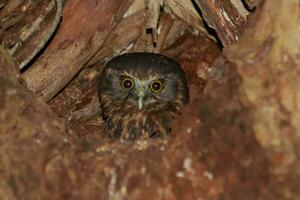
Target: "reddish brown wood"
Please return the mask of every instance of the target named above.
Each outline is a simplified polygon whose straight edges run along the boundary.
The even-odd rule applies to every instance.
[[[122,19],[116,26],[112,32],[106,40],[103,46],[102,47],[89,61],[87,65],[91,65],[99,61],[101,61],[105,58],[110,58],[115,55],[118,54],[123,51],[126,51],[126,48],[133,44],[140,34],[144,31],[145,31],[142,27],[144,26],[145,20],[145,10],[141,10],[127,17]]]
[[[45,103],[33,97],[32,93],[27,91],[25,87],[20,84],[17,77],[18,73],[18,67],[13,61],[12,57],[0,46],[0,89],[1,93],[0,98],[0,142],[1,146],[0,151],[0,194],[2,199],[28,199],[50,197],[53,191],[46,186],[48,182],[45,177],[47,163],[56,156],[58,151],[61,151],[66,143],[63,135],[66,131],[64,120],[58,118]]]
[[[237,68],[242,80],[240,87],[240,98],[251,114],[252,120],[251,128],[259,144],[263,147],[263,151],[268,157],[270,161],[269,169],[271,174],[272,180],[271,185],[277,195],[275,199],[300,199],[299,185],[300,175],[299,171],[300,161],[300,150],[299,146],[300,142],[300,125],[299,121],[300,107],[300,70],[299,66],[300,60],[300,46],[299,39],[300,31],[299,27],[300,19],[300,9],[298,0],[280,1],[282,0],[274,0],[272,1],[263,1],[259,7],[251,25],[238,43],[225,50],[225,54],[228,61]]]
[[[114,25],[119,18],[127,9],[130,4],[130,0],[126,1],[116,0],[117,1],[101,0],[91,0],[83,1],[76,0],[72,1],[68,1],[65,7],[63,15],[63,21],[54,39],[41,57],[23,74],[23,78],[29,89],[47,101],[57,94],[78,72],[97,50],[102,46],[105,39],[112,29]]]
[[[211,28],[215,29],[216,32],[220,40],[224,46],[227,46],[239,39],[240,35],[244,29],[244,27],[246,20],[239,12],[235,6],[229,1],[221,1],[201,0],[195,0],[200,8],[204,18],[208,24]]]
[[[61,14],[62,6],[61,0],[50,1],[41,1],[37,2],[33,1],[25,1],[23,2],[15,0],[10,2],[5,5],[6,10],[0,13],[0,14],[4,15],[0,23],[0,40],[4,46],[13,56],[21,69],[27,65],[37,54],[45,45],[52,35],[56,29],[59,23]]]

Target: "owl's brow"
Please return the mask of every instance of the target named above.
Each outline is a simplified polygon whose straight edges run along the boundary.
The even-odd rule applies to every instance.
[[[151,80],[164,79],[166,78],[166,76],[158,74],[150,74],[148,78],[149,79]]]
[[[133,76],[132,73],[130,73],[126,71],[124,71],[123,73],[122,71],[122,76],[132,77]]]
[[[164,80],[172,77],[175,78],[170,74],[164,75],[156,73],[151,73],[151,72],[147,75],[144,77],[139,77],[138,73],[130,71],[125,70],[127,71],[122,71],[120,74],[120,76],[132,78],[132,79],[136,80],[138,79],[140,81],[149,81],[160,80]]]

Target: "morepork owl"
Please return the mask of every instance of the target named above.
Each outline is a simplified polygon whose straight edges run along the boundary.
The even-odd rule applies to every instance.
[[[102,109],[102,115],[104,122],[104,131],[111,136],[116,137],[120,137],[127,140],[133,140],[141,136],[146,137],[150,137],[159,135],[164,136],[170,132],[171,128],[171,123],[174,118],[179,115],[184,105],[188,103],[189,97],[186,77],[184,72],[177,62],[162,55],[151,53],[128,53],[116,57],[109,61],[101,73],[99,81],[99,98]]]

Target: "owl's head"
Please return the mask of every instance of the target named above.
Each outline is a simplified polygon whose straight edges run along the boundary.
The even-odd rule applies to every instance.
[[[99,95],[101,103],[106,104],[106,106],[123,106],[123,110],[126,112],[137,112],[149,109],[158,108],[158,106],[174,104],[179,105],[185,105],[189,99],[187,84],[184,72],[178,63],[171,59],[161,55],[152,53],[128,53],[116,57],[109,61],[103,70],[100,76],[99,89]]]

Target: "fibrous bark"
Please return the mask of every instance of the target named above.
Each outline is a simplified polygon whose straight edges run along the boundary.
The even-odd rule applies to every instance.
[[[239,72],[242,78],[242,82],[240,92],[244,105],[250,108],[252,117],[252,126],[256,139],[264,149],[265,153],[272,162],[269,168],[275,181],[276,188],[273,192],[277,194],[277,199],[300,199],[299,189],[300,171],[300,150],[299,146],[300,136],[300,92],[299,88],[300,84],[300,44],[299,40],[300,30],[300,12],[299,1],[295,0],[286,1],[276,0],[274,1],[265,1],[260,5],[253,22],[249,28],[249,31],[242,37],[240,42],[225,51],[228,60],[237,66]]]
[[[24,68],[41,50],[49,40],[59,24],[62,13],[62,0],[40,1],[22,1],[14,0],[9,2],[8,2],[0,13],[0,40],[5,47],[15,59],[18,64],[20,69]]]
[[[200,0],[195,0],[200,9],[202,13],[204,18],[210,27],[214,29],[223,45],[223,46],[227,46],[236,41],[238,41],[241,33],[244,29],[244,26],[246,22],[247,17],[244,10],[241,10],[240,6],[236,6],[232,1],[222,1]]]
[[[141,35],[143,31],[141,28],[145,22],[145,14],[144,10],[139,10],[131,15],[124,18],[118,23],[112,32],[105,41],[105,42],[102,47],[89,61],[87,65],[91,65],[104,59],[106,59],[110,58],[115,55],[119,54],[123,51],[125,51],[128,47],[133,46],[133,44],[139,35]]]
[[[65,6],[64,20],[53,40],[42,55],[23,75],[28,86],[47,100],[52,99],[49,104],[62,118],[57,117],[46,104],[38,100],[19,83],[19,71],[11,57],[5,50],[0,49],[0,186],[0,198],[9,199],[130,199],[134,200],[171,199],[220,199],[231,200],[299,199],[300,164],[299,89],[300,64],[299,19],[300,8],[297,0],[284,1],[276,0],[247,0],[242,2],[249,7],[251,12],[256,10],[245,33],[249,13],[238,0],[223,1],[197,1],[206,22],[214,28],[224,47],[223,55],[214,60],[221,52],[217,45],[203,36],[199,31],[208,37],[200,15],[192,1],[164,0],[150,3],[160,3],[153,7],[154,15],[144,16],[146,4],[138,0],[128,9],[130,1],[113,1],[103,0],[89,1],[69,0]],[[107,139],[102,132],[99,114],[100,108],[97,98],[97,75],[104,65],[103,61],[121,52],[136,50],[160,52],[178,60],[186,72],[190,85],[191,102],[172,126],[172,134],[165,140],[158,138],[125,143]],[[0,9],[3,2],[7,5],[6,10],[0,10],[0,19],[25,2],[34,2],[22,0],[0,1]],[[155,36],[145,33],[147,20],[155,32]],[[4,26],[5,30],[21,18],[13,18]],[[60,90],[72,79],[63,91]],[[79,71],[88,63],[89,67]],[[45,23],[52,21],[50,16]],[[158,45],[153,47],[153,40]],[[113,18],[118,11],[117,19]]]
[[[90,58],[99,50],[107,36],[111,31],[114,25],[127,9],[131,1],[118,1],[99,0],[95,1],[68,1],[63,13],[64,19],[54,39],[41,57],[22,75],[30,90],[42,96],[46,101],[50,99],[60,91],[79,71]]]
[[[19,199],[50,198],[50,193],[51,189],[47,186],[48,180],[45,176],[44,171],[50,161],[57,156],[58,152],[62,150],[65,145],[63,133],[66,133],[66,127],[62,119],[58,119],[46,104],[36,99],[31,92],[27,91],[25,87],[20,84],[18,78],[18,68],[9,53],[0,46],[0,89],[1,93],[0,100],[0,182],[0,195],[2,199],[11,199],[9,200]]]

